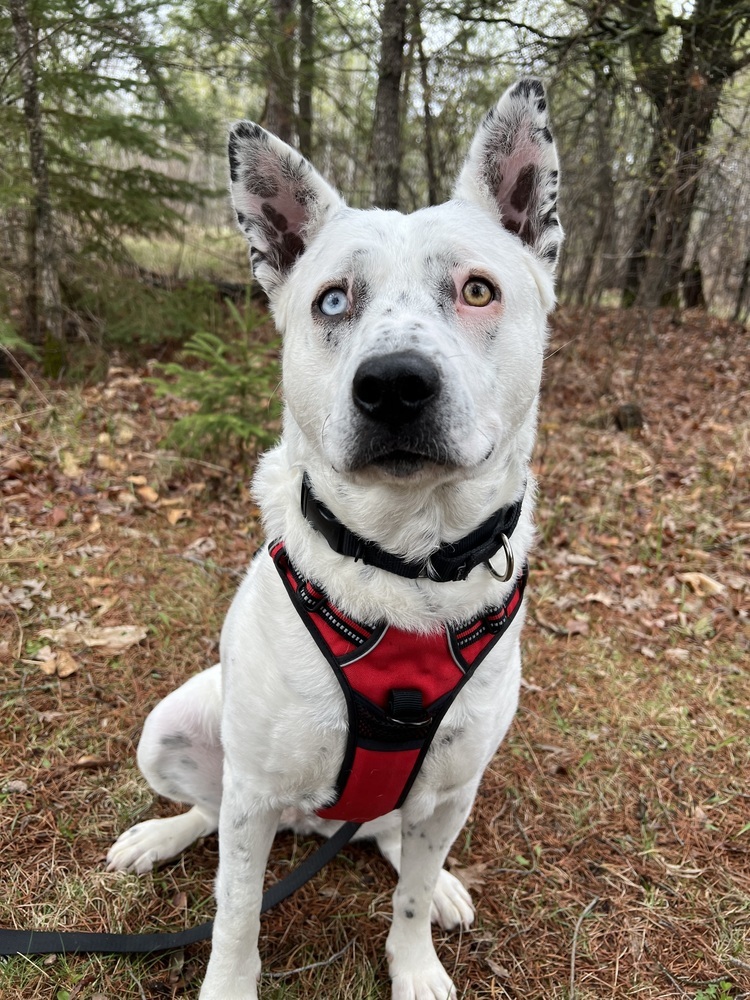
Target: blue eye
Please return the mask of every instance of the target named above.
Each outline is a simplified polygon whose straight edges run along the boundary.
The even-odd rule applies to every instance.
[[[348,300],[346,290],[336,287],[324,292],[320,298],[318,304],[319,309],[324,315],[332,317],[339,316],[346,312],[348,308]]]

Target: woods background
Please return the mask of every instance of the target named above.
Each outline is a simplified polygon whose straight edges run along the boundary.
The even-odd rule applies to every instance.
[[[143,283],[165,277],[242,278],[240,242],[234,234],[226,195],[225,136],[228,122],[240,116],[256,119],[301,149],[353,204],[410,210],[446,199],[476,122],[519,73],[538,73],[549,85],[564,178],[562,216],[568,236],[559,275],[561,301],[629,307],[706,306],[719,315],[745,321],[750,307],[749,5],[729,0],[572,0],[450,4],[432,0],[394,0],[357,4],[317,0],[206,2],[12,0],[0,12],[0,343],[41,347],[47,374],[75,369],[77,356],[92,344],[109,350],[188,335],[190,320],[149,314]]]
[[[252,117],[300,147],[353,205],[416,208],[446,199],[475,127],[503,89],[524,72],[545,78],[562,164],[561,217],[567,236],[559,271],[560,306],[552,316],[533,469],[539,483],[538,530],[524,636],[524,679],[518,716],[482,783],[474,810],[447,863],[477,898],[477,923],[462,935],[435,935],[439,952],[465,998],[493,1000],[750,1000],[750,670],[749,357],[746,326],[750,309],[750,2],[741,0],[524,0],[506,3],[310,0],[162,3],[151,0],[10,0],[0,4],[0,859],[0,927],[108,931],[174,930],[210,919],[218,849],[212,836],[169,865],[142,877],[105,871],[106,849],[132,823],[181,809],[153,795],[137,772],[135,749],[145,716],[159,699],[218,658],[218,635],[233,592],[263,540],[259,514],[248,485],[258,450],[274,440],[280,421],[278,337],[249,275],[245,240],[235,228],[227,194],[226,133],[232,119]],[[268,1000],[385,1000],[390,995],[384,957],[394,873],[368,844],[357,844],[262,921],[263,995]],[[196,1000],[209,955],[207,943],[164,955],[15,957],[0,962],[1,1000]],[[314,839],[279,835],[267,875],[271,881],[315,849]]]

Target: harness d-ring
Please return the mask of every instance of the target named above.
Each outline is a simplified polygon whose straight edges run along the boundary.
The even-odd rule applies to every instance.
[[[507,582],[512,579],[515,571],[515,562],[513,553],[510,542],[505,534],[500,534],[503,551],[506,559],[506,570],[504,574],[498,573],[493,567],[489,559],[485,561],[485,565],[493,577],[501,582]]]

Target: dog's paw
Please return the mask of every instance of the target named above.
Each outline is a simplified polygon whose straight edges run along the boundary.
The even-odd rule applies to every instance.
[[[458,879],[447,871],[443,869],[440,874],[433,897],[431,909],[431,921],[439,926],[444,930],[449,931],[459,928],[466,930],[473,924],[475,912],[469,892]]]
[[[174,855],[167,855],[168,846],[165,844],[162,825],[165,820],[155,819],[138,824],[125,831],[112,846],[107,855],[107,870],[133,872],[139,874],[144,874],[152,870],[156,865]]]
[[[142,874],[149,872],[156,866],[177,856],[198,838],[216,830],[216,821],[194,806],[189,811],[178,816],[149,820],[136,825],[124,832],[112,846],[107,855],[107,870],[132,872]]]
[[[455,988],[450,978],[440,963],[436,962],[427,970],[399,975],[394,977],[392,981],[392,1000],[456,1000],[457,996]]]

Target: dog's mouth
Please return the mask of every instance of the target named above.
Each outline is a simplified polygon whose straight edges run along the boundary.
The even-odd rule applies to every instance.
[[[422,472],[426,467],[451,468],[456,464],[451,457],[446,447],[433,443],[397,447],[379,446],[372,444],[357,455],[351,465],[351,471],[364,471],[371,469],[398,478],[407,478]]]

